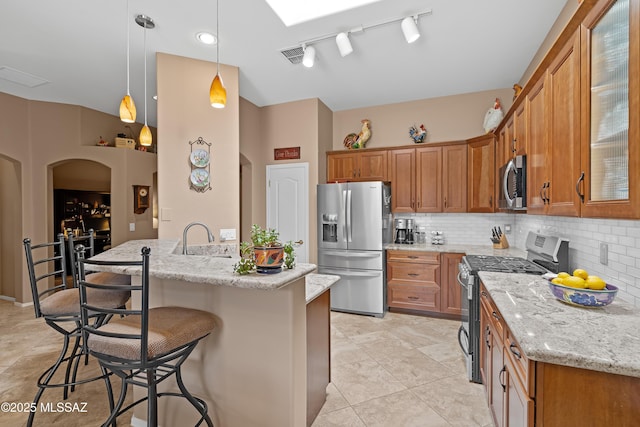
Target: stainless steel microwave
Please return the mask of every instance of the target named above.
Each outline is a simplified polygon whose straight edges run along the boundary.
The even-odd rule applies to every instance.
[[[511,210],[526,210],[526,156],[520,154],[509,161],[509,162],[500,168],[500,189],[499,208]]]

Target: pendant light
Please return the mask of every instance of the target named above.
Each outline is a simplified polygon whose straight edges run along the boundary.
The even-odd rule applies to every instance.
[[[130,36],[129,13],[129,1],[127,0],[127,91],[120,104],[119,113],[121,121],[128,123],[134,123],[136,119],[136,109],[135,104],[130,94]]]
[[[156,26],[150,17],[143,15],[138,15],[135,22],[144,28],[144,102],[145,122],[139,136],[139,141],[142,146],[148,146],[152,145],[152,135],[147,123],[147,61],[146,38],[147,29],[152,29]]]
[[[220,42],[219,31],[219,13],[218,0],[216,0],[216,33],[217,37],[216,50],[216,75],[213,80],[210,87],[210,102],[212,107],[217,108],[225,108],[227,97],[226,90],[219,73],[219,46]]]

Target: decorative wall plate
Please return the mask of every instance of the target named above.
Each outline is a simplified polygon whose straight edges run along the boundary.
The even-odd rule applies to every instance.
[[[198,168],[199,169],[194,169],[191,173],[190,178],[192,185],[197,188],[204,188],[209,186],[209,173],[207,170]]]
[[[203,149],[197,149],[192,151],[190,155],[190,160],[193,166],[199,168],[203,168],[208,165],[210,160],[209,156],[209,152]]]

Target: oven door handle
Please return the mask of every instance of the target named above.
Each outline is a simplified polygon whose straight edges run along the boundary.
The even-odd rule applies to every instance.
[[[462,339],[463,333],[466,338],[468,344],[469,342],[469,336],[467,332],[462,325],[459,327],[458,334],[458,340],[460,347],[465,355],[465,357],[468,357],[469,355],[468,349],[463,345]]]
[[[461,279],[461,273],[459,272],[457,276],[457,280],[460,285],[464,288],[467,293],[467,299],[472,301],[473,297],[473,284],[471,283],[464,283],[466,282]]]

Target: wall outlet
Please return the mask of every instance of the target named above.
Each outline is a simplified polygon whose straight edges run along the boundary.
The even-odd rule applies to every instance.
[[[171,221],[172,219],[172,209],[170,208],[161,208],[161,220],[164,221]]]
[[[220,241],[227,241],[236,240],[236,229],[220,229]]]
[[[600,242],[600,247],[599,245],[600,251],[600,263],[604,265],[608,265],[608,244],[604,242]]]
[[[510,234],[511,232],[511,225],[509,224],[505,224],[504,227],[504,233],[506,234]]]
[[[135,230],[135,223],[129,223],[129,230],[130,232],[134,232]]]

